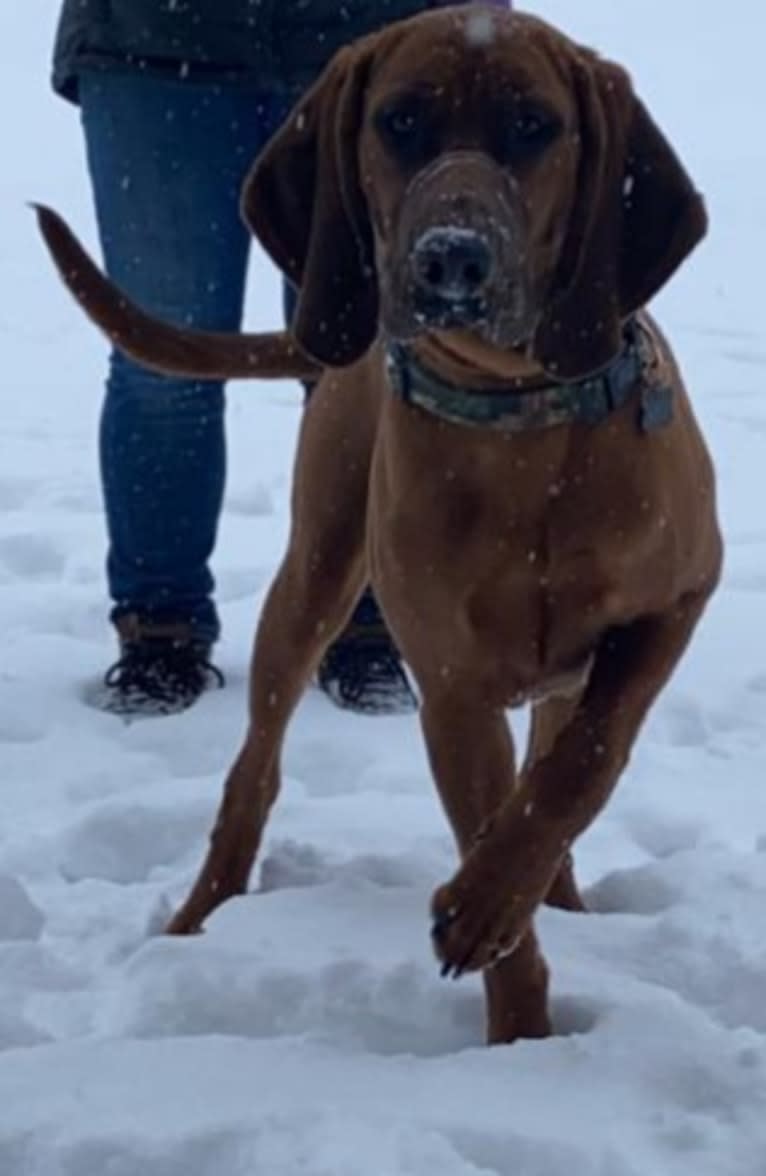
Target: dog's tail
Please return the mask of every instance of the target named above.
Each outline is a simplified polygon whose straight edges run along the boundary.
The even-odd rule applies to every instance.
[[[201,379],[258,378],[282,378],[313,379],[321,375],[322,367],[303,353],[289,332],[239,333],[214,332],[174,326],[151,316],[139,308],[102,274],[65,221],[51,208],[33,204],[42,236],[65,285],[88,316],[107,336],[118,349],[145,367],[172,376]]]

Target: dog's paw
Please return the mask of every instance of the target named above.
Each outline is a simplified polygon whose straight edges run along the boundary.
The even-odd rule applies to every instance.
[[[437,889],[432,898],[432,940],[437,957],[441,963],[441,976],[457,979],[464,973],[491,967],[513,953],[523,938],[535,905],[523,902],[521,896],[505,897],[506,892],[471,885],[464,879],[462,870],[453,881]]]

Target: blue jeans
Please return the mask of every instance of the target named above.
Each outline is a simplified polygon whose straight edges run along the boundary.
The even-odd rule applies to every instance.
[[[141,306],[171,322],[234,331],[241,326],[249,237],[239,215],[239,193],[246,171],[289,110],[289,100],[232,87],[116,72],[87,72],[80,79],[82,119],[105,270]],[[149,622],[188,621],[202,640],[214,641],[220,632],[209,563],[215,543],[225,481],[224,392],[222,383],[172,379],[150,373],[116,351],[111,355],[100,429],[100,459],[109,543],[107,573],[113,620],[132,613]]]

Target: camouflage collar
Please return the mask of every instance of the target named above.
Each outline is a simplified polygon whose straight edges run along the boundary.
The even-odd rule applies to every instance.
[[[511,386],[506,389],[466,389],[446,381],[423,365],[405,346],[389,342],[387,350],[387,369],[392,390],[405,403],[414,405],[450,423],[512,433],[577,423],[595,426],[628,401],[640,385],[641,391],[639,426],[644,432],[665,425],[672,419],[672,389],[647,377],[649,369],[655,366],[655,348],[647,332],[633,320],[626,327],[623,349],[608,366],[589,378],[574,382]]]

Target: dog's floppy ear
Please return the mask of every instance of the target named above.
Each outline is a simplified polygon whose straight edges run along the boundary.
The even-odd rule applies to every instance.
[[[655,295],[705,234],[707,219],[703,201],[669,143],[635,94],[626,72],[582,49],[574,61],[580,132],[580,163],[573,209],[557,272],[534,342],[534,352],[545,368],[561,378],[577,378],[604,366],[619,350],[621,322]]]
[[[243,188],[241,209],[245,221],[275,263],[300,290],[292,331],[302,350],[325,365],[340,366],[351,363],[365,352],[377,334],[378,300],[372,230],[360,179],[357,147],[368,76],[374,52],[372,38],[340,51],[255,162]]]

